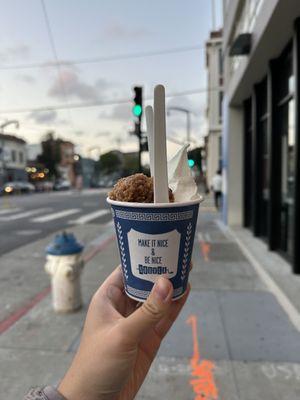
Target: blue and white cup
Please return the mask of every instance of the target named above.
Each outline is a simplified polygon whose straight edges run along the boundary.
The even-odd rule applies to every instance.
[[[174,290],[173,300],[180,298],[185,293],[187,286],[197,220],[199,207],[202,198],[182,203],[155,204],[151,203],[134,203],[115,201],[108,198],[107,201],[111,206],[116,232],[124,280],[126,294],[135,300],[143,302],[147,299],[155,282],[159,276],[165,276],[172,282]]]

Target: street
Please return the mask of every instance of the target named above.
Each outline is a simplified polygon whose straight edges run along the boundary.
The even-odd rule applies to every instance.
[[[110,220],[110,213],[109,208],[106,203],[107,189],[86,190],[80,193],[69,191],[55,192],[25,195],[4,196],[0,197],[0,255],[43,237],[54,231],[67,229],[75,225],[86,223],[104,224]]]
[[[203,400],[298,400],[300,395],[300,334],[299,299],[300,281],[287,272],[283,275],[284,262],[267,252],[244,231],[229,230],[222,223],[209,198],[201,205],[193,253],[193,268],[190,279],[192,288],[189,299],[178,319],[164,340],[145,382],[137,396],[138,400],[170,399]],[[120,261],[110,214],[92,218],[96,210],[107,210],[104,191],[89,192],[80,194],[59,193],[48,196],[42,195],[12,198],[13,206],[21,208],[14,215],[30,212],[37,208],[48,208],[53,210],[21,218],[13,222],[15,228],[7,236],[5,253],[0,258],[0,299],[2,304],[0,328],[1,390],[7,400],[22,398],[28,388],[37,385],[57,384],[65,372],[79,344],[84,320],[89,302],[94,292]],[[44,248],[53,238],[54,233],[67,227],[85,244],[85,254],[93,254],[86,266],[82,277],[83,307],[79,312],[64,314],[53,313],[48,277],[44,271],[45,259]],[[51,221],[49,215],[72,209],[81,209],[76,213]],[[39,228],[37,236],[24,235],[19,238],[16,232]],[[247,243],[247,249],[257,261],[261,257],[263,262],[251,262],[243,249],[243,244]],[[47,216],[51,225],[30,220]],[[17,237],[19,247],[10,252]]]

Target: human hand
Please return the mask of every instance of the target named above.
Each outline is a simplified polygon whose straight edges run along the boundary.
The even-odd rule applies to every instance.
[[[190,287],[182,298],[174,302],[172,300],[173,288],[171,283],[168,279],[160,277],[154,286],[147,301],[141,305],[128,297],[124,292],[124,287],[121,269],[119,266],[106,280],[94,295],[89,308],[79,348],[69,369],[58,388],[61,394],[69,400],[130,400],[134,399],[145,378],[159,348],[161,342],[176,319],[188,296]]]

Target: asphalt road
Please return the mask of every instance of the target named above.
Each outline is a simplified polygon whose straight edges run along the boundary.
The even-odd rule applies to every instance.
[[[109,222],[111,218],[109,207],[105,201],[107,193],[106,189],[85,190],[81,193],[68,191],[69,192],[55,192],[25,195],[27,194],[4,197],[0,197],[0,255],[15,249],[23,245],[33,242],[38,239],[44,237],[53,232],[70,228],[77,224],[93,223],[96,224],[104,224]]]

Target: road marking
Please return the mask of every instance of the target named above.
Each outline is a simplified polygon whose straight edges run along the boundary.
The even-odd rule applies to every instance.
[[[26,236],[34,235],[36,234],[40,234],[42,231],[38,229],[32,230],[20,230],[16,232],[17,235]]]
[[[37,223],[41,223],[51,221],[53,220],[62,218],[73,214],[78,213],[82,210],[80,209],[68,209],[70,210],[65,210],[54,213],[49,214],[44,216],[32,219],[31,221]]]
[[[191,372],[191,378],[189,382],[193,389],[195,395],[195,399],[210,400],[217,400],[219,397],[218,393],[218,389],[215,382],[213,372],[215,368],[215,364],[209,360],[201,360],[199,348],[199,343],[197,329],[197,315],[190,315],[186,323],[191,325],[192,330],[193,348],[193,354],[190,360]]]
[[[42,208],[38,209],[32,210],[17,214],[10,215],[8,216],[0,217],[0,221],[12,221],[28,217],[42,213],[46,212],[51,211],[51,208]]]
[[[260,278],[269,290],[276,298],[278,302],[284,310],[294,327],[300,332],[300,316],[299,312],[289,299],[269,274],[257,260],[238,237],[231,229],[225,226],[219,219],[216,223],[220,229],[230,240],[234,240],[239,246],[241,250],[249,261]]]
[[[97,211],[84,215],[78,218],[77,220],[69,221],[69,224],[77,224],[79,225],[84,224],[93,220],[100,217],[110,213],[110,211],[108,210],[97,210]]]
[[[205,236],[207,235],[200,232],[198,234],[198,238],[201,251],[202,254],[205,261],[208,262],[210,261],[211,246],[210,242],[205,239],[210,239],[210,236]]]
[[[19,208],[8,208],[6,209],[1,209],[0,211],[0,215],[2,215],[12,213],[21,211],[21,209]]]

